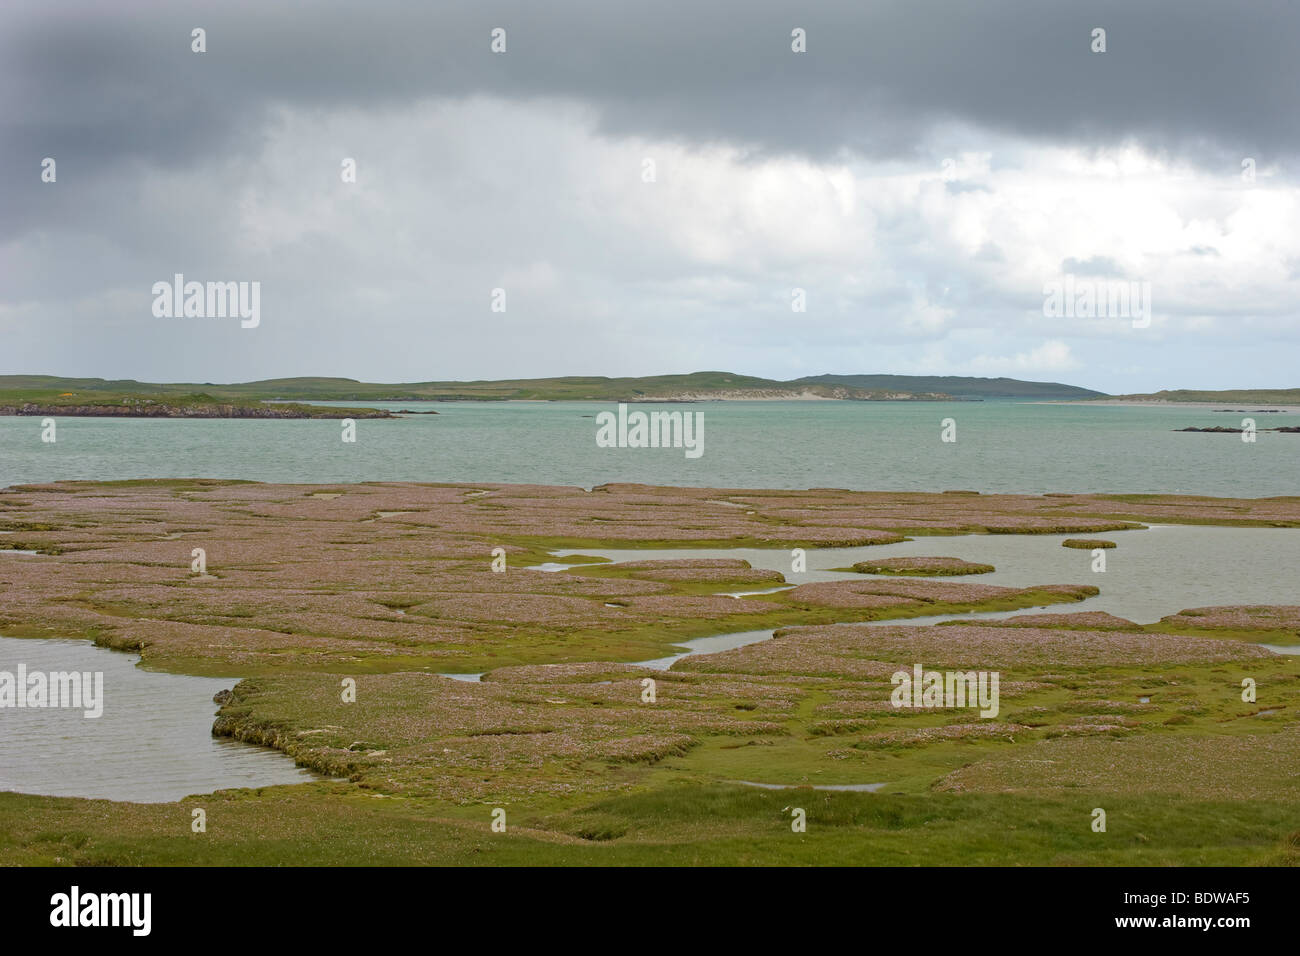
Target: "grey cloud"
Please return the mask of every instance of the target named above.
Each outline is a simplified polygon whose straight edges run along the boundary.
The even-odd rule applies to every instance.
[[[1017,249],[1012,221],[968,257],[955,256],[908,203],[872,210],[881,251],[863,255],[860,273],[872,279],[856,293],[818,293],[797,353],[789,348],[787,289],[806,282],[796,262],[769,276],[770,259],[740,252],[724,263],[701,262],[646,230],[587,211],[566,187],[585,174],[553,175],[544,151],[563,147],[523,126],[509,105],[574,100],[610,135],[733,145],[751,157],[904,159],[938,168],[938,157],[987,147],[980,137],[1013,144],[990,159],[993,170],[1014,162],[1020,145],[1108,146],[1131,141],[1238,176],[1244,155],[1282,174],[1300,142],[1292,101],[1300,79],[1300,5],[1264,1],[1243,9],[1203,0],[1100,0],[1084,7],[1056,0],[820,0],[815,4],[744,0],[627,2],[563,0],[282,4],[241,0],[187,4],[5,0],[0,9],[0,240],[13,240],[0,263],[0,304],[16,310],[4,346],[13,371],[112,373],[163,376],[257,377],[293,373],[415,378],[587,371],[610,374],[764,362],[741,371],[821,370],[857,341],[863,365],[904,366],[924,335],[900,320],[918,298],[956,313],[951,324],[999,329],[986,345],[1030,352],[1041,343],[1041,299],[1037,281],[1018,293],[996,280]],[[274,257],[260,258],[231,199],[266,191],[266,143],[281,118],[332,117],[350,111],[391,113],[395,121],[368,127],[394,139],[352,142],[344,120],[337,145],[360,156],[365,176],[386,165],[393,178],[373,187],[378,211],[339,217],[356,236],[312,233],[313,191],[276,207],[285,218],[304,217],[306,234],[274,243]],[[213,327],[159,326],[147,316],[149,283],[176,271],[208,278],[261,277],[280,319],[265,324],[256,352]],[[484,290],[542,260],[563,277],[563,293],[512,291],[510,322],[486,332],[464,317],[483,316]],[[496,98],[466,113],[463,127],[421,126],[429,102],[481,96]],[[317,168],[293,173],[337,187],[337,160],[331,151]],[[44,155],[60,163],[57,190],[38,182]],[[499,164],[460,150],[499,138]],[[1080,275],[1117,271],[1112,260],[1072,261]],[[446,370],[389,372],[394,363],[438,360]],[[1108,53],[1089,53],[1089,32],[1098,25],[1108,30]],[[509,52],[489,53],[489,30],[507,28]],[[790,29],[807,29],[809,53],[790,52]],[[190,29],[207,29],[208,53],[190,53]],[[692,221],[685,213],[663,232],[673,238]],[[950,194],[986,187],[959,181],[942,186]]]
[[[0,61],[6,162],[58,152],[106,161],[135,156],[164,166],[250,148],[269,105],[301,108],[400,105],[422,98],[486,93],[510,98],[571,97],[597,107],[602,128],[613,133],[679,137],[692,142],[731,142],[759,153],[790,152],[823,157],[845,149],[873,156],[914,154],[932,124],[952,119],[1015,135],[1107,145],[1133,138],[1155,149],[1195,150],[1206,162],[1267,161],[1300,145],[1292,98],[1300,80],[1300,6],[1279,2],[1237,7],[1216,2],[1102,0],[1087,6],[1042,0],[941,3],[931,0],[834,0],[816,5],[728,0],[705,5],[689,0],[617,5],[600,0],[489,2],[463,5],[329,2],[309,6],[254,3],[138,4],[68,7],[20,1],[6,6]],[[508,29],[508,53],[489,53],[489,30],[497,25]],[[189,30],[198,24],[208,30],[208,53],[189,52]],[[1109,31],[1107,53],[1089,52],[1090,30],[1099,26]],[[790,29],[808,30],[808,53],[790,52]]]

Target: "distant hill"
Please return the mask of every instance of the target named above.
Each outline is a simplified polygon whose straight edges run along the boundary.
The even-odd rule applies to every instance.
[[[1153,393],[1118,395],[1110,397],[1115,401],[1130,401],[1184,403],[1194,402],[1296,405],[1300,405],[1300,387],[1290,389],[1246,389],[1207,391],[1197,390],[1166,390]]]
[[[824,374],[799,379],[795,382],[826,385],[844,385],[866,389],[902,390],[916,392],[944,392],[957,398],[970,399],[1075,400],[1107,397],[1104,392],[1058,383],[1023,381],[1004,377],[988,378],[957,376],[920,376],[877,374],[840,375]]]
[[[891,387],[862,387],[849,383],[800,381],[786,382],[714,370],[687,374],[621,378],[571,376],[550,378],[458,382],[370,383],[344,378],[314,377],[284,378],[232,384],[157,383],[34,375],[0,376],[0,404],[35,403],[84,407],[92,405],[118,406],[154,403],[183,398],[190,405],[200,396],[204,401],[255,402],[271,400],[302,402],[319,401],[379,401],[542,400],[631,401],[773,400],[813,398],[862,401],[903,400],[943,401],[953,398],[944,392]]]

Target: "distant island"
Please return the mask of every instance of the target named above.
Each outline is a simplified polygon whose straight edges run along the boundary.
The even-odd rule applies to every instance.
[[[421,411],[315,405],[311,402],[599,401],[620,403],[803,400],[940,402],[996,400],[1114,404],[1217,403],[1300,405],[1300,389],[1208,391],[1184,390],[1117,396],[1061,383],[957,376],[857,375],[826,374],[783,381],[717,371],[644,377],[567,376],[550,378],[406,383],[369,383],[346,378],[300,377],[227,384],[164,383],[32,375],[0,375],[0,415],[131,417],[256,418],[392,418]]]
[[[116,417],[293,418],[382,418],[415,412],[307,405],[311,402],[546,401],[673,402],[817,400],[862,401],[967,401],[989,399],[1087,399],[1104,393],[1061,384],[949,376],[825,375],[783,381],[716,371],[645,377],[566,376],[549,378],[408,383],[369,383],[346,378],[300,377],[227,384],[165,383],[33,375],[0,375],[0,415],[50,415]]]
[[[85,408],[113,407],[116,411],[97,414],[130,414],[116,409],[134,406],[146,411],[153,405],[185,408],[226,404],[242,409],[268,402],[351,401],[415,402],[420,401],[497,401],[520,400],[563,401],[660,402],[771,400],[952,401],[955,397],[942,391],[889,387],[869,388],[848,384],[797,381],[785,382],[724,372],[701,372],[686,374],[628,378],[572,377],[479,381],[436,381],[417,383],[371,383],[343,378],[299,377],[220,385],[212,383],[157,384],[126,380],[85,379],[22,375],[0,376],[0,407],[26,402]],[[338,409],[319,409],[337,418]],[[298,417],[282,410],[275,417]]]
[[[1264,405],[1300,405],[1300,388],[1285,389],[1190,390],[1164,390],[1152,393],[1106,396],[1104,400],[1115,403],[1126,402],[1139,403],[1234,403]]]
[[[383,409],[309,405],[292,402],[273,403],[255,399],[219,397],[206,393],[150,393],[143,390],[155,387],[132,382],[142,391],[123,392],[87,389],[73,392],[42,389],[0,387],[0,416],[32,416],[156,418],[291,419],[395,418],[400,416]]]
[[[1069,400],[1083,400],[1108,397],[1103,392],[1062,383],[1025,381],[1002,377],[990,378],[959,376],[918,376],[881,374],[837,375],[826,374],[798,379],[797,382],[821,385],[841,385],[869,389],[898,389],[941,392],[963,400],[1016,399],[1028,401]]]

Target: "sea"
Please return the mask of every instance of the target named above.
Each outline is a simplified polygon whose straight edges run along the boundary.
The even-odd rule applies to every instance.
[[[395,419],[360,419],[349,443],[338,420],[56,418],[55,441],[46,443],[40,417],[0,417],[0,487],[32,482],[197,477],[304,483],[379,481],[535,483],[589,487],[615,482],[705,487],[801,489],[823,487],[859,490],[1115,493],[1262,497],[1300,494],[1300,434],[1266,430],[1300,422],[1300,413],[1239,406],[1224,410],[1203,407],[1040,404],[1005,401],[963,402],[883,402],[793,401],[633,404],[629,411],[686,412],[704,427],[698,458],[683,448],[600,447],[597,417],[618,407],[606,402],[462,402],[332,403],[424,412]],[[1250,417],[1259,429],[1250,443],[1237,434],[1177,431],[1183,427],[1240,426]]]

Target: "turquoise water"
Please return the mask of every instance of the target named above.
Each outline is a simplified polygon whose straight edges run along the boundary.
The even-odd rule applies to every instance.
[[[435,409],[440,414],[357,422],[357,442],[342,443],[339,421],[58,418],[57,443],[42,444],[40,418],[0,417],[0,485],[66,479],[102,480],[153,477],[218,477],[280,482],[418,481],[525,482],[589,487],[608,482],[755,488],[833,487],[869,490],[1175,493],[1256,497],[1300,494],[1300,434],[1261,432],[1253,445],[1232,434],[1178,433],[1176,427],[1240,424],[1244,414],[1199,408],[1036,405],[1007,402],[957,403],[727,402],[636,406],[632,409],[701,412],[704,417],[704,454],[689,460],[680,448],[599,448],[595,415],[616,407],[607,403],[372,403],[378,407]],[[1260,428],[1300,422],[1296,413],[1252,414]],[[957,442],[941,442],[941,420],[956,419]]]

